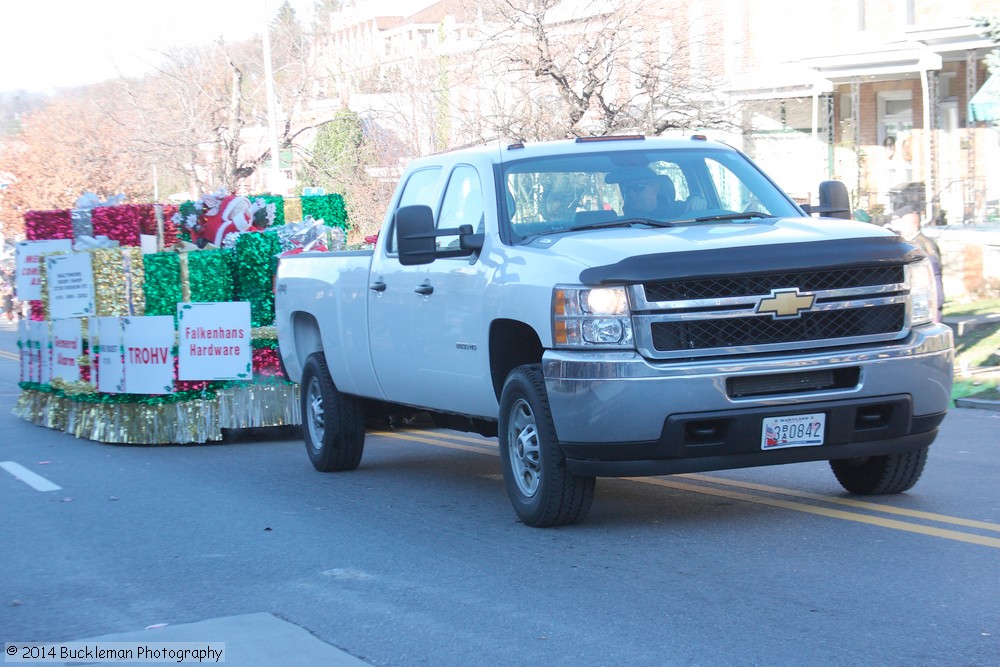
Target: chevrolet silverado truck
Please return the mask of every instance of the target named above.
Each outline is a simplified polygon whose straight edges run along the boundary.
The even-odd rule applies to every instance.
[[[304,439],[311,462],[320,471],[354,470],[361,462],[367,420],[429,413],[440,427],[497,436],[504,484],[519,520],[531,526],[567,525],[583,518],[592,504],[596,477],[662,475],[825,460],[843,487],[853,494],[899,493],[916,484],[949,404],[953,361],[951,329],[935,321],[937,307],[931,265],[918,249],[876,225],[807,213],[739,150],[701,137],[666,139],[635,136],[487,146],[414,159],[401,177],[373,250],[300,254],[280,259],[275,282],[276,328],[286,376],[300,384]],[[819,191],[846,201],[844,185],[826,180]]]

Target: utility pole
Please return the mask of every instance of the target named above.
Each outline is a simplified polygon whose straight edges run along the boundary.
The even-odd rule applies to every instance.
[[[278,143],[276,110],[269,30],[269,22],[268,1],[264,0],[264,22],[262,34],[264,71],[265,77],[265,90],[267,101],[271,163],[268,181],[268,189],[273,194],[285,195],[286,186],[280,167],[280,152]]]

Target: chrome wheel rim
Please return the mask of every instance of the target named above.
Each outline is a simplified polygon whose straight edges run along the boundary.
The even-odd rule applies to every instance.
[[[311,446],[317,450],[321,449],[325,430],[324,414],[321,389],[317,378],[312,378],[309,383],[306,390],[307,406],[306,423],[309,430]]]
[[[536,422],[530,406],[524,399],[518,399],[511,408],[507,438],[511,471],[520,492],[526,497],[533,497],[539,487],[541,471],[539,437]]]

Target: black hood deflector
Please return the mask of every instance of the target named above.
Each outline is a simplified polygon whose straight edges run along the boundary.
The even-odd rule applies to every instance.
[[[896,237],[872,237],[868,238],[815,241],[655,254],[630,257],[614,264],[587,268],[580,273],[580,282],[585,285],[617,285],[672,280],[708,279],[742,275],[886,266],[912,263],[925,257],[919,248]]]

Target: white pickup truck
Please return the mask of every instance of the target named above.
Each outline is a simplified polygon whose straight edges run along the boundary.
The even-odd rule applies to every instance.
[[[826,460],[845,489],[856,494],[899,493],[916,483],[949,404],[953,361],[952,332],[938,321],[932,268],[917,249],[877,226],[849,220],[811,217],[737,149],[698,136],[685,140],[621,136],[484,147],[421,158],[409,165],[396,190],[373,251],[301,254],[280,259],[276,280],[276,323],[283,366],[290,380],[300,383],[306,449],[318,471],[354,470],[362,458],[366,418],[429,412],[440,426],[498,436],[504,483],[518,517],[531,526],[563,525],[586,516],[598,476],[645,476]],[[844,201],[844,186],[828,181],[821,189]]]

